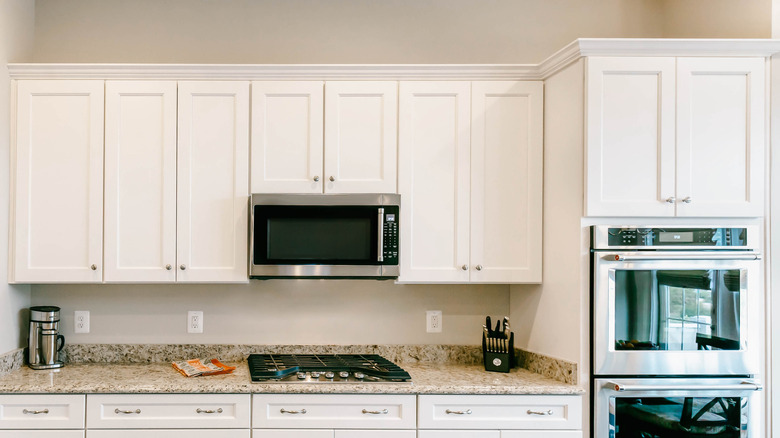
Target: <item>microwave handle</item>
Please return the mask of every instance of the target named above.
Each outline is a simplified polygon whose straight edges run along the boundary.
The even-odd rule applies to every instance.
[[[617,254],[607,254],[601,258],[608,261],[642,261],[665,260],[736,260],[734,261],[747,260],[752,261],[757,260],[761,260],[760,254],[706,254],[691,252],[693,253],[683,253],[671,254],[667,253],[661,254],[645,254],[639,255]]]
[[[384,208],[378,208],[378,229],[377,262],[383,262],[384,260],[384,225]]]
[[[666,391],[693,391],[716,390],[749,390],[758,391],[762,390],[762,386],[754,382],[748,381],[744,381],[738,384],[716,385],[698,385],[694,386],[678,385],[629,385],[612,382],[606,382],[604,387],[618,392],[641,391],[657,391],[661,390]]]

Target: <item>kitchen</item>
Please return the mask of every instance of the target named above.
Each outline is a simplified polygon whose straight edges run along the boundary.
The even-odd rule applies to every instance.
[[[509,310],[520,347],[580,365],[580,382],[588,381],[587,304],[587,263],[580,254],[582,198],[573,188],[582,182],[581,157],[545,150],[552,166],[545,170],[545,206],[557,206],[545,224],[545,242],[576,242],[575,251],[544,251],[544,266],[579,266],[580,279],[557,275],[547,268],[541,286],[461,285],[396,285],[386,282],[287,282],[280,280],[221,287],[172,285],[32,286],[26,303],[24,286],[9,286],[11,299],[22,301],[8,309],[20,309],[37,304],[57,303],[64,308],[64,326],[72,343],[238,343],[261,344],[476,344],[484,315],[503,315]],[[504,31],[517,37],[502,40],[486,23],[467,39],[458,35],[457,29],[472,28],[483,19],[492,24],[498,15],[521,17],[520,11],[505,5],[506,14],[489,14],[465,3],[440,17],[421,5],[407,13],[439,24],[446,41],[438,45],[417,47],[397,33],[397,23],[406,23],[413,35],[416,21],[404,22],[389,8],[374,12],[389,19],[372,39],[355,39],[346,29],[368,31],[358,15],[339,27],[339,33],[328,33],[324,42],[313,36],[303,50],[292,32],[302,32],[301,26],[288,28],[273,22],[263,24],[267,32],[286,36],[263,41],[245,26],[216,33],[193,44],[169,33],[162,25],[176,21],[185,35],[191,25],[210,30],[202,21],[214,14],[217,24],[232,17],[227,9],[197,13],[186,8],[152,9],[148,15],[161,14],[149,32],[115,32],[114,41],[103,36],[112,28],[124,28],[120,16],[142,15],[125,23],[144,23],[143,12],[93,5],[84,10],[50,2],[35,2],[35,44],[28,43],[36,56],[20,54],[9,61],[64,62],[289,63],[537,63],[580,36],[639,37],[671,36],[768,37],[768,26],[756,26],[747,10],[732,14],[727,21],[713,16],[712,33],[707,33],[705,18],[691,18],[684,22],[685,11],[668,4],[679,28],[660,34],[663,13],[650,3],[634,3],[628,11],[616,2],[567,8],[566,13],[551,7],[539,12],[561,26],[544,30],[530,21],[518,27],[513,20],[502,21]],[[70,333],[72,310],[92,311],[92,332],[81,336]],[[187,335],[182,328],[187,310],[204,310],[205,328],[203,335]],[[10,310],[8,333],[20,333],[6,340],[8,351],[26,343],[17,310]],[[443,310],[445,328],[441,334],[426,334],[424,323],[425,310]],[[309,21],[329,16],[337,24],[348,18],[334,10],[307,10]],[[702,22],[699,35],[688,33],[690,21]],[[93,55],[62,46],[92,47]],[[291,10],[282,10],[279,21],[290,20]],[[168,34],[171,46],[158,44]],[[562,230],[568,230],[569,235],[555,235],[555,228]],[[546,136],[565,135],[565,131],[547,132]],[[83,24],[82,17],[93,17],[91,24]],[[160,53],[146,53],[149,47],[157,47]],[[368,10],[348,9],[357,15]],[[293,324],[295,330],[279,330]],[[327,42],[330,48],[317,45]]]

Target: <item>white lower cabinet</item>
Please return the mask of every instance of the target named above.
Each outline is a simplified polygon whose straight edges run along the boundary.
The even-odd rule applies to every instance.
[[[18,430],[23,429],[84,429],[84,412],[85,395],[18,395],[0,395],[0,436],[27,436],[20,433],[8,435],[10,429]],[[66,436],[64,431],[62,436]]]
[[[0,430],[0,438],[84,438],[85,434],[84,430]]]
[[[575,395],[479,395],[474,396],[460,395],[420,395],[418,402],[418,418],[419,438],[438,438],[442,437],[463,438],[528,438],[533,437],[556,438],[570,438],[581,437],[582,419],[582,397]]]
[[[365,438],[369,437],[374,438],[416,438],[418,433],[414,430],[377,430],[371,429],[355,430],[311,429],[253,429],[253,438]]]
[[[169,431],[157,431],[148,429],[244,429],[248,434],[250,427],[250,396],[239,394],[97,394],[87,396],[87,425],[89,437],[122,437],[129,436],[127,430],[146,429],[143,433],[133,430],[133,436],[170,437]],[[124,429],[124,431],[101,433],[92,429]],[[249,436],[230,432],[232,436]]]

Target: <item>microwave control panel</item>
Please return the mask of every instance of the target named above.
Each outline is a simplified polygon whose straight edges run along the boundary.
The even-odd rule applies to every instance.
[[[385,211],[383,223],[383,239],[384,243],[383,248],[383,252],[384,264],[393,265],[398,264],[398,259],[399,247],[398,243],[399,239],[398,222],[399,216],[398,208],[385,207]]]

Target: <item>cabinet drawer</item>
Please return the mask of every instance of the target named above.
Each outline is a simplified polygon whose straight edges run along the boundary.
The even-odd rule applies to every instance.
[[[110,395],[87,395],[87,427],[91,429],[176,428],[185,429],[250,428],[250,395],[226,394],[114,394]]]
[[[578,431],[569,430],[571,431],[501,431],[501,438],[582,438],[582,431],[576,430]]]
[[[317,430],[313,429],[306,430],[304,429],[254,429],[252,432],[252,438],[334,438],[334,430],[330,429]]]
[[[467,431],[445,430],[421,430],[418,434],[418,438],[501,438],[501,432],[497,430],[473,430]]]
[[[335,430],[335,438],[364,438],[368,437],[375,438],[416,438],[416,430]]]
[[[494,395],[476,396],[424,395],[419,397],[418,425],[421,429],[582,429],[582,402],[580,396],[535,396]]]
[[[82,430],[0,430],[0,438],[84,438],[86,433]]]
[[[0,395],[0,429],[84,429],[84,395]]]
[[[181,429],[173,429],[161,430],[150,429],[146,430],[88,430],[85,438],[180,438],[184,437],[189,438],[250,438],[250,430],[228,429],[213,429],[203,430]]]
[[[416,407],[414,395],[309,395],[287,394],[255,394],[253,401],[253,426],[259,428],[271,428],[284,429],[288,428],[379,429],[416,429],[415,418]]]

